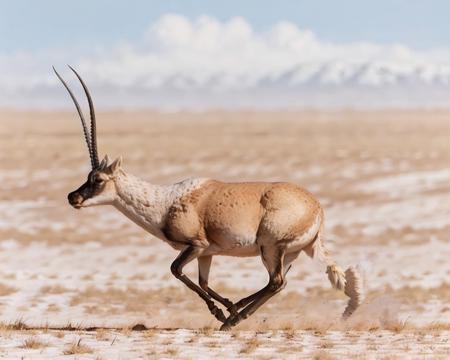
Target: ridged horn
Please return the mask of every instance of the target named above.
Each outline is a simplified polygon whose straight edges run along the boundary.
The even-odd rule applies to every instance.
[[[80,118],[83,130],[84,137],[87,145],[90,158],[91,162],[92,169],[94,169],[99,165],[96,145],[95,141],[95,156],[94,153],[93,146],[91,142],[93,138],[87,127],[84,115],[78,102],[75,96],[67,84],[57,71],[53,65],[53,70],[58,78],[64,86],[68,92],[75,106]],[[91,113],[91,129],[94,128],[94,135],[95,133],[95,113],[94,116],[94,126],[92,126],[92,120],[93,106],[91,107],[92,101],[88,91],[85,87],[84,83],[75,71],[70,67],[75,73],[80,80],[87,96],[90,107]]]

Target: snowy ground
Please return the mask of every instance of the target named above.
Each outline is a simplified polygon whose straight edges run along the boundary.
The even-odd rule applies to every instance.
[[[208,176],[226,180],[286,180],[301,184],[317,195],[325,209],[327,242],[341,266],[358,264],[365,277],[367,301],[351,321],[344,323],[338,319],[345,306],[345,298],[331,290],[322,266],[305,257],[299,258],[289,274],[286,289],[230,334],[217,332],[218,324],[209,314],[203,303],[170,275],[169,266],[177,254],[168,246],[147,234],[112,209],[100,208],[75,211],[66,202],[66,194],[80,185],[87,174],[87,156],[76,115],[61,113],[0,113],[0,322],[0,358],[83,358],[102,359],[172,358],[273,358],[283,354],[283,358],[445,358],[450,356],[450,240],[450,141],[450,114],[445,112],[303,113],[219,113],[195,114],[113,113],[99,114],[99,150],[112,156],[123,155],[126,170],[157,183],[177,181],[190,176]],[[212,286],[231,299],[238,299],[264,286],[267,276],[259,258],[239,259],[214,258],[211,276]],[[131,329],[136,324],[143,324],[148,330],[138,332]],[[187,273],[195,279],[196,266],[189,266]]]

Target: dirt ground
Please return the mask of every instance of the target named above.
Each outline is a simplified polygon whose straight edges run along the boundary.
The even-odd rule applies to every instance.
[[[347,299],[330,288],[323,266],[302,255],[295,263],[289,274],[287,287],[254,315],[230,332],[217,332],[219,325],[198,298],[171,276],[169,268],[177,253],[166,244],[149,235],[112,208],[102,207],[76,211],[67,204],[66,195],[84,182],[89,168],[89,161],[76,112],[15,112],[2,110],[0,119],[0,359],[144,359],[271,358],[445,359],[450,357],[450,137],[450,111],[227,112],[190,113],[112,112],[98,114],[99,152],[113,158],[122,154],[126,170],[154,183],[176,182],[188,177],[209,177],[232,181],[256,180],[289,181],[302,185],[318,197],[326,211],[326,241],[341,266],[357,265],[364,277],[366,300],[362,307],[346,322],[339,320]],[[260,259],[216,257],[213,261],[211,284],[224,295],[235,301],[264,286],[268,278]],[[194,264],[187,266],[187,274],[196,279],[196,269]]]

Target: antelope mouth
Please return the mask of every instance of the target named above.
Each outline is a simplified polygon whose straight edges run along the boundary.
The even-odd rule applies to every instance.
[[[69,199],[69,203],[73,208],[77,209],[81,209],[83,207],[84,199],[77,198],[79,199]]]

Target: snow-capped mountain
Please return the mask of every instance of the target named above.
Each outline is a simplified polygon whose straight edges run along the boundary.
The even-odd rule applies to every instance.
[[[81,49],[52,49],[36,53],[18,52],[0,55],[0,106],[21,106],[42,107],[69,105],[51,71],[51,65],[55,64],[62,70],[63,63],[69,63],[79,69],[101,106],[112,107],[158,107],[165,108],[252,107],[257,108],[342,106],[359,107],[417,107],[450,106],[450,49],[413,50],[399,44],[383,45],[364,42],[343,44],[330,43],[317,38],[311,31],[299,29],[296,25],[286,22],[276,24],[266,31],[255,31],[244,18],[234,18],[224,23],[209,17],[201,17],[193,21],[178,15],[165,15],[156,22],[136,42],[124,41],[111,48]]]

